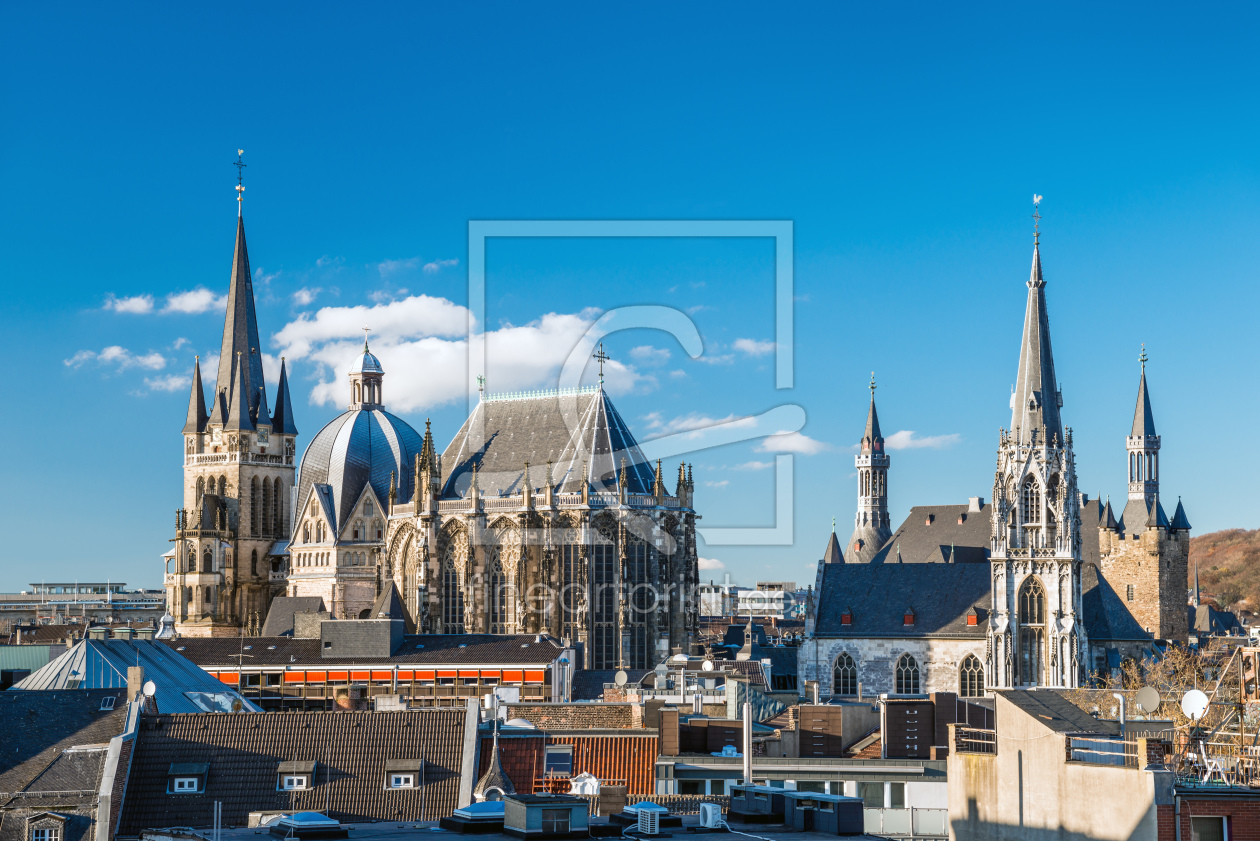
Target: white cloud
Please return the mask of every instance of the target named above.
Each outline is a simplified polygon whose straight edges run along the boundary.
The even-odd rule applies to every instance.
[[[695,361],[707,364],[717,365],[732,364],[735,357],[731,354],[721,354],[719,355],[704,355],[699,357],[694,360]]]
[[[921,448],[941,449],[949,447],[957,443],[961,440],[960,434],[950,434],[922,437],[918,437],[914,431],[906,430],[901,430],[888,437],[885,441],[886,450],[899,450]]]
[[[677,369],[670,372],[669,375],[672,378],[678,379],[687,377],[686,371],[681,369]]]
[[[670,359],[671,353],[668,349],[662,348],[657,348],[650,345],[636,346],[630,350],[630,356],[641,364],[658,366],[663,365]]]
[[[694,412],[667,420],[663,419],[659,412],[653,412],[643,417],[647,430],[655,435],[661,436],[679,433],[691,433],[688,438],[701,438],[707,429],[721,425],[729,425],[735,427],[747,427],[756,425],[756,418],[751,416],[737,416],[732,414],[722,418],[714,418]]]
[[[758,451],[770,453],[794,453],[804,455],[812,455],[825,450],[830,449],[830,445],[811,438],[799,432],[781,432],[767,437],[755,447]]]
[[[724,562],[718,559],[697,557],[699,571],[705,571],[722,570],[726,568]]]
[[[151,295],[145,294],[129,297],[119,298],[111,294],[107,298],[103,308],[108,311],[131,314],[146,314],[152,312],[154,305],[154,300]]]
[[[164,314],[174,313],[185,314],[198,314],[213,310],[226,309],[227,295],[217,296],[211,291],[202,286],[192,290],[169,294],[162,310]]]
[[[316,260],[316,266],[322,268],[332,265],[339,265],[344,262],[344,258],[340,257],[333,257],[326,255],[324,255]]]
[[[443,268],[452,267],[458,265],[459,261],[456,259],[444,259],[430,262],[425,264],[422,268],[425,273],[435,273],[439,271]]]
[[[292,293],[292,299],[295,305],[304,307],[313,303],[318,295],[323,290],[319,287],[304,287]]]
[[[387,259],[380,262],[376,266],[381,277],[387,277],[400,272],[417,269],[421,264],[420,257],[407,258],[395,260]]]
[[[776,343],[769,341],[762,341],[751,339],[737,338],[732,345],[732,349],[749,356],[760,357],[774,352],[776,348]]]
[[[758,471],[768,469],[774,467],[774,462],[752,460],[735,466],[733,469],[747,471]]]
[[[370,326],[372,351],[380,358],[387,375],[386,394],[389,407],[404,412],[455,402],[475,388],[474,375],[485,369],[489,393],[555,387],[561,367],[599,315],[596,310],[570,314],[551,313],[522,326],[508,324],[483,334],[488,350],[488,365],[480,361],[481,334],[474,336],[472,364],[466,336],[470,319],[469,310],[442,298],[420,295],[371,306],[323,307],[313,315],[303,313],[282,328],[274,338],[288,360],[308,360],[318,380],[309,397],[314,404],[341,404],[347,397],[345,373],[362,349],[361,326]],[[655,388],[655,377],[638,372],[634,367],[614,360],[605,365],[606,387],[613,395]],[[591,382],[596,370],[588,364],[584,382]]]
[[[721,488],[729,485],[729,480],[722,480],[718,481],[704,481],[705,486],[715,488]]]
[[[109,346],[98,352],[83,349],[62,362],[69,367],[76,368],[93,361],[103,366],[112,365],[119,371],[134,367],[149,370],[159,370],[166,366],[166,359],[160,353],[154,352],[138,355],[120,346]]]
[[[169,374],[151,378],[146,377],[144,382],[150,391],[177,391],[189,388],[191,384],[191,377],[185,375]]]
[[[186,345],[190,344],[190,340],[183,337],[181,337],[176,339],[172,346],[172,350],[178,350]]]

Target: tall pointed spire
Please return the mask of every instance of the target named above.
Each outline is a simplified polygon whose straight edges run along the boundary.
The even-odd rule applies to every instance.
[[[297,434],[293,413],[292,401],[290,397],[285,360],[282,356],[282,362],[277,389],[277,397],[272,418],[273,432],[277,434]]]
[[[1145,364],[1148,358],[1143,344],[1139,360],[1141,364],[1141,373],[1139,389],[1132,428],[1129,437],[1151,437],[1157,435],[1154,422],[1145,373]]]
[[[866,424],[861,444],[861,452],[866,453],[884,453],[884,440],[881,433],[874,396],[876,385],[874,372],[872,371],[870,385],[870,402]]]
[[[228,413],[224,429],[230,431],[253,430],[254,426],[250,417],[248,401],[248,392],[244,380],[246,366],[242,360],[236,367],[236,383],[230,398]]]
[[[1035,236],[1034,250],[1030,275],[1018,371],[1015,391],[1011,398],[1012,419],[1011,428],[1018,442],[1027,445],[1033,443],[1034,435],[1038,444],[1051,444],[1056,437],[1061,442],[1065,441],[1060,412],[1062,401],[1055,375],[1039,246]]]
[[[874,395],[877,387],[873,371],[869,385],[870,401],[866,423],[860,445],[860,451],[855,457],[859,489],[854,531],[848,543],[849,563],[868,563],[892,536],[890,515],[888,509],[888,474],[890,459],[885,450],[885,442],[881,433]]]
[[[236,368],[239,359],[245,370],[242,379],[246,395],[244,405],[251,414],[251,422],[262,414],[265,422],[265,381],[261,358],[261,351],[243,219],[239,216],[233,262],[216,384],[216,395],[227,391],[227,405],[231,406],[235,398],[234,392],[238,380]]]
[[[186,423],[183,432],[188,433],[199,433],[205,431],[208,418],[205,401],[198,356],[195,362]]]

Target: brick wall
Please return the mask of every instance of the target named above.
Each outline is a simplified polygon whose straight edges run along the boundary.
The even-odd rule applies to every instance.
[[[1099,529],[1100,568],[1105,578],[1142,627],[1150,630],[1157,638],[1184,641],[1188,635],[1186,603],[1186,585],[1188,570],[1189,537],[1187,533],[1172,534],[1160,528],[1122,534],[1104,529]],[[1133,589],[1133,600],[1128,599],[1130,585]]]
[[[508,705],[508,718],[524,718],[542,730],[597,729],[635,729],[643,727],[641,707],[634,704],[516,704]]]
[[[1227,817],[1228,827],[1227,837],[1233,841],[1260,841],[1260,791],[1251,796],[1232,795],[1226,798],[1196,797],[1181,797],[1180,836],[1183,841],[1191,841],[1191,818],[1222,816]],[[1157,807],[1159,825],[1158,832],[1159,841],[1175,841],[1177,836],[1175,806],[1169,805]]]

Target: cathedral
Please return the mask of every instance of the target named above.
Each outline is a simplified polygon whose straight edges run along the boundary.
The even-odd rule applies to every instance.
[[[500,395],[484,393],[450,444],[439,454],[428,422],[423,435],[386,409],[385,367],[366,343],[347,374],[348,408],[318,431],[295,465],[296,429],[283,359],[274,406],[269,414],[243,220],[238,214],[236,246],[212,410],[207,412],[199,362],[194,367],[185,438],[183,506],[176,513],[174,548],[165,555],[168,608],[179,634],[196,636],[256,634],[274,596],[318,597],[334,619],[368,618],[379,595],[395,587],[419,633],[545,633],[580,646],[586,668],[650,668],[675,651],[689,651],[698,634],[698,568],[692,470],[682,463],[669,490],[661,463],[650,464],[604,388],[602,368],[598,386]]]
[[[1066,687],[1086,686],[1093,676],[1111,674],[1125,658],[1137,658],[1171,643],[1185,644],[1188,636],[1187,575],[1190,523],[1179,499],[1170,521],[1159,497],[1159,450],[1143,352],[1134,418],[1123,448],[1127,456],[1127,499],[1122,513],[1078,490],[1072,431],[1062,420],[1064,400],[1056,380],[1038,235],[1034,245],[1015,389],[1010,397],[1011,426],[1000,430],[991,501],[973,496],[967,504],[916,506],[897,530],[891,529],[887,501],[890,462],[881,433],[872,384],[867,420],[857,457],[858,503],[853,535],[843,547],[833,532],[819,568],[798,671],[828,694],[953,692],[965,697],[983,696],[990,689],[1039,686]]]

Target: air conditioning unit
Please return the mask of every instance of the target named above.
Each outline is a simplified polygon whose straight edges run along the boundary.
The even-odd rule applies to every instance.
[[[713,803],[702,803],[700,806],[700,822],[702,827],[713,829],[720,828],[723,824],[722,810],[720,805]]]
[[[657,835],[659,832],[659,815],[657,811],[649,809],[637,809],[637,828],[640,833],[647,835]]]

